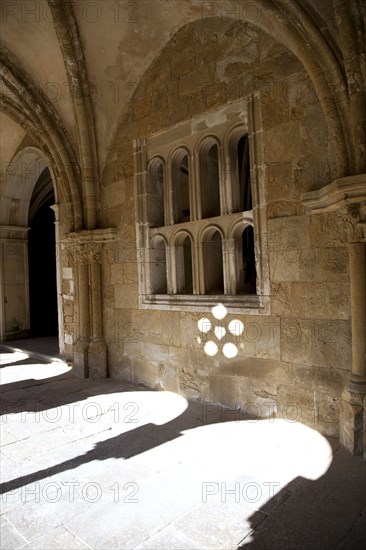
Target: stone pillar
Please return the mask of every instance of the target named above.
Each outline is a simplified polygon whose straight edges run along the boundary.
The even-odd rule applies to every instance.
[[[354,454],[360,455],[366,451],[366,415],[364,409],[366,402],[366,301],[366,173],[340,178],[318,190],[309,192],[302,195],[302,201],[308,213],[312,214],[338,211],[348,235],[352,334],[352,370],[349,381],[342,393],[342,397],[340,417],[340,442]],[[341,0],[337,4],[346,4]]]
[[[91,332],[90,337],[91,339],[88,350],[88,359],[89,377],[94,378],[100,378],[107,377],[107,349],[104,341],[102,329],[103,324],[102,313],[102,296],[101,273],[101,264],[94,262],[90,266],[90,278],[91,316]]]
[[[222,245],[223,249],[224,265],[224,286],[225,294],[232,295],[236,294],[239,282],[238,277],[236,260],[235,247],[235,241],[234,237],[229,239],[223,239]]]
[[[116,230],[112,229],[99,229],[95,230],[86,230],[66,235],[62,240],[68,256],[68,262],[77,272],[77,318],[77,338],[73,349],[75,373],[82,377],[100,378],[108,376],[107,361],[107,349],[103,333],[103,313],[101,265],[103,257],[103,244],[114,242]]]
[[[350,286],[352,322],[352,371],[349,382],[342,393],[341,420],[340,425],[340,440],[353,454],[360,455],[365,452],[365,440],[366,434],[364,418],[364,407],[363,403],[366,393],[366,243],[360,242],[351,242],[349,246]]]
[[[77,266],[77,280],[78,312],[78,333],[77,340],[74,347],[74,368],[77,375],[85,378],[89,376],[88,369],[88,358],[89,336],[90,325],[89,304],[89,278],[88,265],[83,263],[78,265]]]

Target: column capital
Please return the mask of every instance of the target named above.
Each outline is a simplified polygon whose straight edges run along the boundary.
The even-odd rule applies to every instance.
[[[347,206],[366,204],[366,173],[339,178],[329,184],[324,186],[320,189],[301,194],[301,199],[302,203],[305,207],[307,212],[311,214],[335,211]]]
[[[74,267],[75,266],[102,262],[102,256],[103,246],[108,243],[114,242],[116,235],[116,228],[106,228],[108,229],[85,230],[78,232],[69,233],[60,239],[61,248],[66,251],[69,265]]]

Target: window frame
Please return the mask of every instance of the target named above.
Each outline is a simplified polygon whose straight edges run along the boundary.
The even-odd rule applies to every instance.
[[[262,168],[262,132],[258,98],[252,97],[248,101],[226,106],[219,111],[178,125],[146,139],[142,138],[134,140],[134,150],[136,170],[135,186],[136,206],[137,255],[139,276],[139,308],[144,309],[155,309],[185,311],[208,311],[220,301],[231,311],[258,314],[270,314],[269,274],[264,184],[264,174]],[[217,144],[218,156],[220,216],[202,219],[201,160],[202,152],[209,142]],[[220,231],[222,242],[223,284],[224,294],[205,294],[205,263],[202,247],[202,236],[213,229]],[[238,280],[237,234],[241,235],[248,225],[253,226],[254,238],[254,252],[256,268],[256,294],[237,293]],[[233,139],[238,146],[240,136],[248,135],[252,210],[235,213],[234,186],[240,186],[238,168],[233,172]],[[190,221],[174,223],[173,169],[172,162],[178,152],[184,150],[188,153]],[[164,199],[165,225],[161,227],[152,227],[147,218],[148,211],[147,172],[152,160],[157,158],[164,163]],[[157,237],[165,239],[166,253],[167,294],[154,294],[150,293],[151,241]],[[191,241],[193,294],[178,294],[178,257],[177,244],[183,235],[188,235]]]

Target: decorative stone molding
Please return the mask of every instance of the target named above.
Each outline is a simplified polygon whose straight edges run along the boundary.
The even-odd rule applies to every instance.
[[[70,233],[61,239],[61,249],[66,251],[68,265],[72,267],[95,263],[102,263],[102,256],[103,246],[114,241],[116,234],[116,228],[109,228],[107,229],[87,230],[79,232]]]
[[[328,212],[336,210],[342,207],[354,204],[360,204],[366,201],[366,173],[362,174],[340,178],[318,190],[302,194],[302,202],[309,214]]]
[[[19,226],[10,226],[0,225],[0,240],[6,240],[6,241],[14,239],[17,240],[21,239],[22,240],[26,240],[28,235],[29,227]]]

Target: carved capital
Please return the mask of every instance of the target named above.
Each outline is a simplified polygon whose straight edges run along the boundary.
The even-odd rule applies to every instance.
[[[61,241],[61,247],[66,253],[68,265],[74,267],[74,266],[97,263],[101,263],[103,260],[103,249],[105,245],[114,241],[115,239],[116,231],[113,227],[108,229],[102,229],[87,231],[83,231],[67,234]]]
[[[302,202],[309,214],[337,211],[337,215],[341,220],[347,232],[349,242],[366,242],[366,174],[360,174],[358,175],[341,178],[328,185],[316,191],[309,192],[302,195]]]

